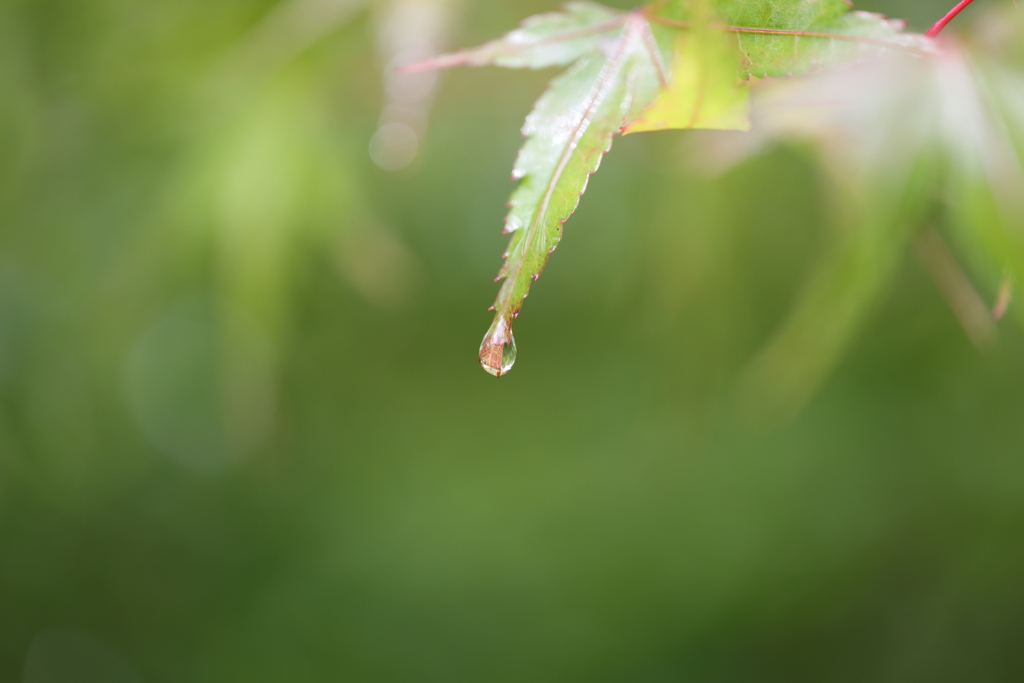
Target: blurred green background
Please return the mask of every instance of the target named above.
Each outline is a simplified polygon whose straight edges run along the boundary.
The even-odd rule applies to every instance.
[[[920,266],[908,257],[895,286],[804,410],[786,422],[750,421],[735,407],[735,382],[781,322],[818,250],[829,217],[819,170],[800,151],[777,149],[715,179],[695,172],[684,151],[700,131],[637,135],[616,141],[516,326],[520,360],[512,373],[495,381],[475,363],[505,239],[500,232],[520,123],[551,74],[476,69],[404,80],[389,67],[444,48],[481,42],[553,2],[501,0],[1,0],[0,5],[0,680],[26,683],[292,681],[1020,681],[1024,667],[1024,337],[1009,325],[987,353],[973,348]],[[947,10],[948,0],[878,0],[859,7],[907,17],[922,31]]]

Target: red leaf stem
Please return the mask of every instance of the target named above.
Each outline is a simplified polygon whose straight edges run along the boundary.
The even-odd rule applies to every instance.
[[[930,28],[925,34],[928,37],[934,37],[939,34],[944,27],[965,8],[973,2],[973,0],[962,0],[943,17]]]

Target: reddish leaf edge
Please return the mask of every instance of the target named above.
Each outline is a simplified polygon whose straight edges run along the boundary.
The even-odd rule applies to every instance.
[[[555,43],[612,31],[624,25],[630,13],[626,12],[609,20],[580,29],[571,29],[552,34],[544,38],[531,42],[507,47],[510,49],[523,50],[550,43]],[[423,61],[397,67],[396,71],[400,73],[418,73],[437,70],[442,70],[464,66],[488,66],[488,62],[474,60],[472,56],[473,50],[461,50],[454,53],[437,56]]]

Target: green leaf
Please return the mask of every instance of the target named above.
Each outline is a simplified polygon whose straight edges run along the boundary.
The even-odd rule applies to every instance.
[[[724,32],[709,30],[697,31],[678,31],[671,69],[671,83],[640,116],[624,129],[624,134],[669,129],[707,129],[748,130],[750,126],[749,115],[749,90],[746,83],[738,78],[739,57],[733,37]]]
[[[741,56],[740,77],[786,76],[805,72],[817,67],[832,65],[888,50],[926,51],[932,41],[918,34],[905,33],[906,23],[901,20],[893,20],[879,14],[852,10],[852,5],[842,0],[709,0],[711,16],[708,27],[735,35],[735,44]],[[701,24],[707,11],[706,6],[699,2],[680,1],[671,3],[657,15],[665,22],[681,27]]]
[[[610,149],[612,138],[645,109],[670,80],[665,64],[675,30],[652,26],[643,12],[622,13],[588,2],[569,2],[564,12],[542,15],[527,20],[518,30],[481,47],[413,65],[409,70],[485,64],[537,68],[576,61],[568,71],[553,80],[526,120],[522,131],[526,140],[513,169],[513,178],[521,182],[510,199],[504,232],[513,234],[497,279],[503,281],[493,307],[495,318],[481,345],[479,359],[486,371],[498,376],[508,371],[516,357],[511,327],[533,282],[538,278],[562,236],[562,224],[573,213],[592,173],[596,171],[604,154]]]
[[[772,417],[788,417],[800,410],[840,358],[853,337],[897,274],[909,242],[928,210],[928,192],[934,181],[934,165],[922,160],[916,167],[901,167],[880,177],[897,182],[886,188],[880,182],[843,184],[833,188],[838,220],[823,252],[807,277],[806,283],[786,319],[748,369],[742,388],[742,397],[755,412],[766,413]]]
[[[538,278],[561,237],[563,222],[571,215],[586,187],[589,176],[597,170],[603,155],[610,149],[613,136],[648,105],[666,81],[662,53],[648,21],[637,13],[630,13],[616,39],[579,60],[568,72],[555,79],[526,121],[523,132],[527,138],[514,167],[513,178],[522,180],[511,199],[505,230],[513,234],[498,279],[504,281],[494,304],[495,318],[480,348],[480,362],[491,374],[500,375],[508,369],[502,360],[513,341],[511,328],[533,281]]]
[[[493,65],[509,68],[527,68],[536,69],[554,66],[566,66],[593,50],[603,41],[615,35],[622,28],[626,15],[620,11],[591,2],[579,0],[565,4],[564,11],[536,15],[525,20],[518,29],[476,48],[457,52],[414,65],[405,70],[415,71],[456,67]]]
[[[411,71],[466,65],[495,65],[516,68],[538,68],[575,63],[565,74],[556,78],[528,118],[522,132],[527,139],[514,168],[513,178],[522,181],[512,196],[505,230],[513,235],[497,280],[503,281],[494,305],[495,318],[480,348],[480,363],[495,376],[505,373],[515,360],[515,347],[511,329],[533,281],[538,278],[562,234],[562,223],[571,215],[615,133],[677,128],[749,129],[747,78],[751,75],[782,75],[889,48],[917,50],[925,39],[901,34],[902,24],[873,14],[851,13],[843,0],[694,0],[690,2],[658,3],[626,14],[588,2],[571,2],[562,11],[528,18],[519,29],[485,45],[407,67]]]
[[[626,133],[666,129],[711,128],[749,130],[747,90],[736,78],[786,76],[895,50],[924,53],[931,48],[931,41],[921,35],[902,33],[906,23],[873,13],[853,12],[844,0],[694,0],[670,3],[662,10],[652,5],[652,21],[680,29],[672,69],[672,83],[637,121],[627,127]]]

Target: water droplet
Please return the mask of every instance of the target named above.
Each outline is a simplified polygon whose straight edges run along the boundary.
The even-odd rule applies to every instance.
[[[497,377],[508,372],[515,363],[517,352],[514,337],[507,321],[499,317],[495,321],[484,338],[480,348],[479,360],[484,369],[490,374]]]

